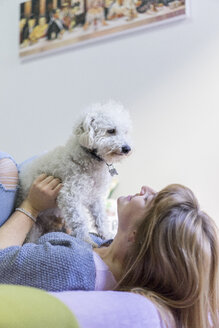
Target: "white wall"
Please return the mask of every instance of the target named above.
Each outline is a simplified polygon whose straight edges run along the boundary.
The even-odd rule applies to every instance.
[[[0,0],[0,12],[2,13],[0,23],[0,125],[0,148],[13,154],[17,161],[21,161],[33,154],[42,152],[65,142],[72,128],[72,123],[77,113],[90,103],[111,98],[122,101],[130,110],[133,121],[135,148],[134,155],[118,166],[120,183],[117,194],[127,194],[135,192],[143,183],[159,189],[170,183],[178,182],[189,186],[195,191],[204,209],[219,222],[219,207],[218,194],[219,176],[218,172],[219,164],[219,128],[219,102],[218,97],[219,81],[219,0],[191,0],[191,17],[185,20],[83,47],[57,55],[47,57],[23,64],[19,63],[17,37],[18,6],[14,0]]]

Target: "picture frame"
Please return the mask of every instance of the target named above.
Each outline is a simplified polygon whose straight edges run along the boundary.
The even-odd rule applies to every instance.
[[[121,35],[148,27],[185,18],[188,13],[188,0],[27,0],[19,4],[20,17],[19,24],[19,55],[21,60],[28,60],[40,56],[71,48],[114,36]]]

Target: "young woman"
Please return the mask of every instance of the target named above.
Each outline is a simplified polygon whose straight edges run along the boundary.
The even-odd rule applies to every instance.
[[[144,295],[157,305],[164,320],[168,327],[198,328],[219,327],[219,255],[218,230],[212,219],[200,209],[198,202],[191,190],[181,185],[171,185],[158,192],[147,206],[146,212],[142,220],[138,221],[135,237],[135,241],[123,260],[123,274],[117,288],[121,290],[130,290]]]
[[[142,187],[140,193],[118,198],[118,232],[110,245],[92,249],[87,243],[62,233],[50,233],[40,238],[37,244],[23,244],[26,236],[39,212],[46,208],[53,207],[61,185],[59,180],[42,175],[35,180],[27,198],[21,206],[21,210],[15,211],[0,229],[0,283],[27,285],[53,291],[76,290],[97,290],[112,289],[132,291],[144,295],[156,304],[167,327],[186,328],[202,328],[219,327],[218,311],[219,307],[219,275],[218,232],[214,223],[207,214],[201,211],[194,195],[188,188],[180,185],[171,185],[156,193],[150,187]]]

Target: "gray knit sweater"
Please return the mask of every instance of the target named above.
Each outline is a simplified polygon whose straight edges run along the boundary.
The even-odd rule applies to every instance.
[[[37,244],[29,243],[19,246],[14,246],[0,250],[0,284],[11,284],[31,286],[44,289],[48,291],[81,290],[94,290],[95,286],[95,264],[94,264],[92,247],[87,243],[63,233],[57,232],[53,232],[45,235],[40,238]]]

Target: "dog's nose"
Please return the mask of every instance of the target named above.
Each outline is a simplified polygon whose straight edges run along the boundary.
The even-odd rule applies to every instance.
[[[127,145],[123,146],[122,147],[122,152],[126,154],[131,151],[131,148]]]

